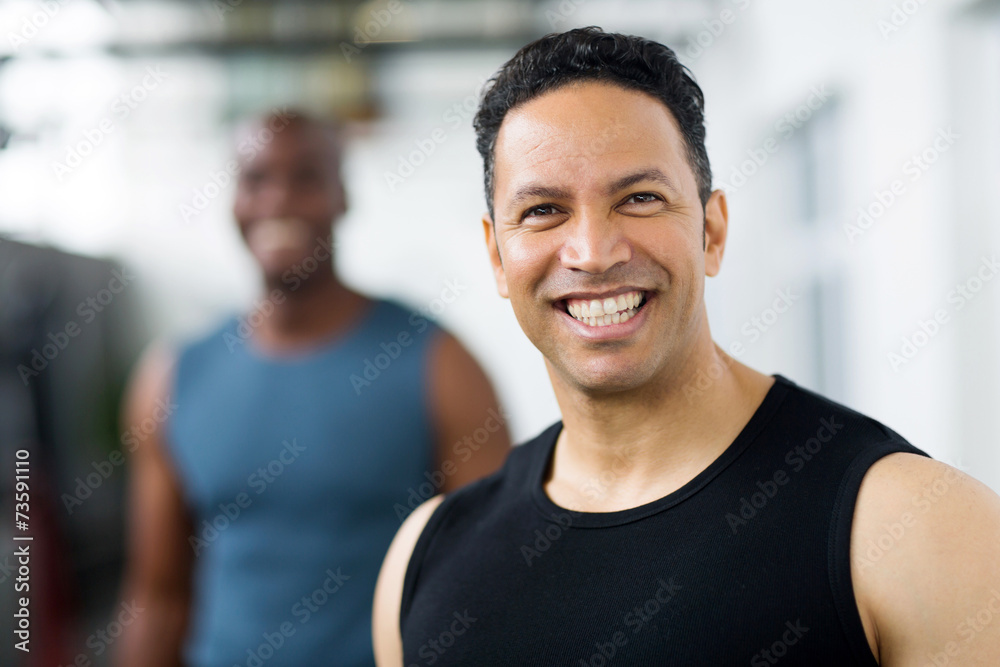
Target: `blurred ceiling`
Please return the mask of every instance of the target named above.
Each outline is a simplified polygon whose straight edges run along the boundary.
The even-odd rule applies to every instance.
[[[616,16],[616,30],[647,33],[654,24],[660,38],[679,38],[703,28],[703,23],[719,13],[723,0],[642,0],[624,3],[619,0],[205,0],[183,2],[175,0],[53,0],[46,4],[27,0],[9,0],[0,6],[0,34],[31,34],[30,40],[0,43],[0,57],[69,57],[96,50],[123,57],[198,54],[221,56],[258,52],[308,54],[358,48],[370,55],[380,50],[418,46],[423,49],[517,47],[546,33],[588,23],[589,16],[596,24],[609,15]]]

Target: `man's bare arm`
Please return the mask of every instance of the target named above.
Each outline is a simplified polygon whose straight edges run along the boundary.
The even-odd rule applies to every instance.
[[[188,621],[193,554],[188,544],[191,526],[180,488],[165,448],[162,406],[157,413],[157,405],[169,404],[169,392],[172,374],[172,359],[164,350],[154,349],[145,355],[129,387],[125,405],[125,429],[134,424],[155,423],[157,428],[147,437],[137,441],[131,454],[128,505],[127,563],[122,598],[142,610],[125,630],[117,645],[116,664],[121,666],[172,667],[182,664],[182,647]]]
[[[409,561],[416,543],[426,524],[445,496],[436,496],[416,508],[402,525],[389,548],[378,578],[375,591],[372,622],[374,651],[378,667],[400,667],[403,663],[402,643],[399,623],[403,584]]]
[[[503,464],[511,445],[503,413],[488,379],[476,361],[452,335],[442,332],[433,343],[431,358],[430,387],[433,419],[438,442],[437,471],[443,475],[443,484],[439,490],[446,493],[493,472]]]
[[[893,454],[874,464],[862,483],[853,524],[851,555],[854,586],[864,625],[875,654],[884,667],[937,664],[955,667],[1000,665],[1000,497],[974,479],[945,464],[912,454]]]

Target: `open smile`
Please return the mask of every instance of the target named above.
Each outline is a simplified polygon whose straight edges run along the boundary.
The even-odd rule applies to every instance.
[[[627,289],[614,293],[600,294],[584,293],[572,294],[565,298],[553,302],[554,309],[560,312],[570,329],[583,338],[596,341],[628,338],[637,332],[644,324],[650,301],[654,300],[655,292],[632,289]]]
[[[648,300],[648,293],[640,290],[631,290],[623,292],[591,298],[585,298],[590,295],[580,295],[580,297],[566,298],[556,302],[557,307],[562,310],[575,320],[589,327],[603,327],[625,323],[632,318],[636,317]]]

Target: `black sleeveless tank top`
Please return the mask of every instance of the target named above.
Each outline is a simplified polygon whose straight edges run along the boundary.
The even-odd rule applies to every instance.
[[[763,402],[735,440],[712,464],[677,491],[638,508],[606,513],[584,513],[563,509],[547,498],[543,485],[561,421],[513,451],[503,469],[450,495],[437,507],[417,542],[405,576],[400,618],[405,665],[556,665],[598,667],[605,665],[762,666],[777,664],[815,667],[877,664],[868,645],[853,592],[849,556],[852,516],[862,478],[875,461],[897,451],[927,456],[880,423],[800,387],[778,374]]]

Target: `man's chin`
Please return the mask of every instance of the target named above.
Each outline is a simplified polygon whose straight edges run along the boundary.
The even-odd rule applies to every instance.
[[[650,383],[651,377],[649,365],[617,359],[607,358],[598,360],[563,364],[559,373],[571,386],[584,393],[591,395],[611,394],[634,391]]]
[[[265,280],[269,284],[274,284],[280,282],[284,276],[289,276],[300,263],[303,258],[299,252],[279,251],[259,254],[254,256],[256,263],[260,269]]]

